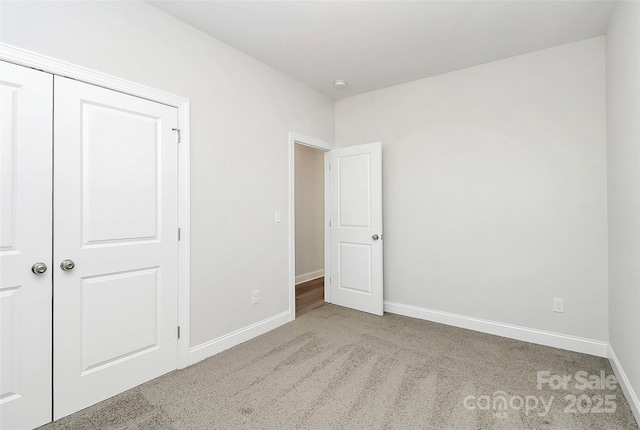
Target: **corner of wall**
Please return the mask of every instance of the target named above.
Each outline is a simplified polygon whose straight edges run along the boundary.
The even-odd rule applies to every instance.
[[[637,394],[633,388],[616,355],[613,348],[609,343],[608,350],[608,357],[611,363],[612,367],[632,412],[637,423],[640,424],[640,401]]]

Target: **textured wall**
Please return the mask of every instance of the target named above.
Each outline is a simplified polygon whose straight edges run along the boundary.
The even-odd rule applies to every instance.
[[[607,34],[607,119],[608,175],[609,243],[609,274],[610,342],[636,394],[640,395],[640,163],[640,2],[620,2],[614,11]]]
[[[381,140],[383,144],[383,198],[385,230],[385,300],[430,309],[604,341],[608,340],[606,148],[605,111],[605,39],[600,37],[457,71],[338,101],[336,105],[336,147]],[[566,313],[552,312],[553,297],[564,298]]]

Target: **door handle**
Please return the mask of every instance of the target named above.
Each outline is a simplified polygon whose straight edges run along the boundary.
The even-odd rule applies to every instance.
[[[373,240],[377,240],[379,239],[379,235],[378,234],[374,234],[372,237]]]
[[[31,270],[34,274],[42,274],[46,272],[47,268],[46,264],[41,262],[39,262],[32,265]]]
[[[64,259],[60,264],[60,268],[64,271],[68,271],[72,270],[75,266],[75,264],[72,260],[68,259]]]

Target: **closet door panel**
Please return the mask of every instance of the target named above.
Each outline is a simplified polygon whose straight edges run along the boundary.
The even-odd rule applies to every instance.
[[[52,293],[52,130],[53,76],[46,73],[0,61],[0,429],[32,428],[51,421]]]
[[[54,205],[55,233],[54,260],[56,264],[54,312],[54,418],[62,417],[168,372],[177,367],[177,261],[178,239],[177,135],[172,129],[177,127],[177,109],[168,106],[65,78],[55,77],[55,136]],[[65,260],[73,262],[73,267],[58,266]]]

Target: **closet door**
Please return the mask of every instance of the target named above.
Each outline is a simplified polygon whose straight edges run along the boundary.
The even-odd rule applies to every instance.
[[[157,103],[57,76],[55,80],[54,259],[54,419],[60,418],[175,369],[177,365],[177,284],[178,216],[177,135],[172,129],[177,127],[177,109]]]
[[[0,61],[0,351],[0,429],[20,429],[36,427],[51,420],[51,356],[52,292],[51,288],[52,264],[52,225],[51,194],[52,166],[52,117],[53,79],[52,75]]]

